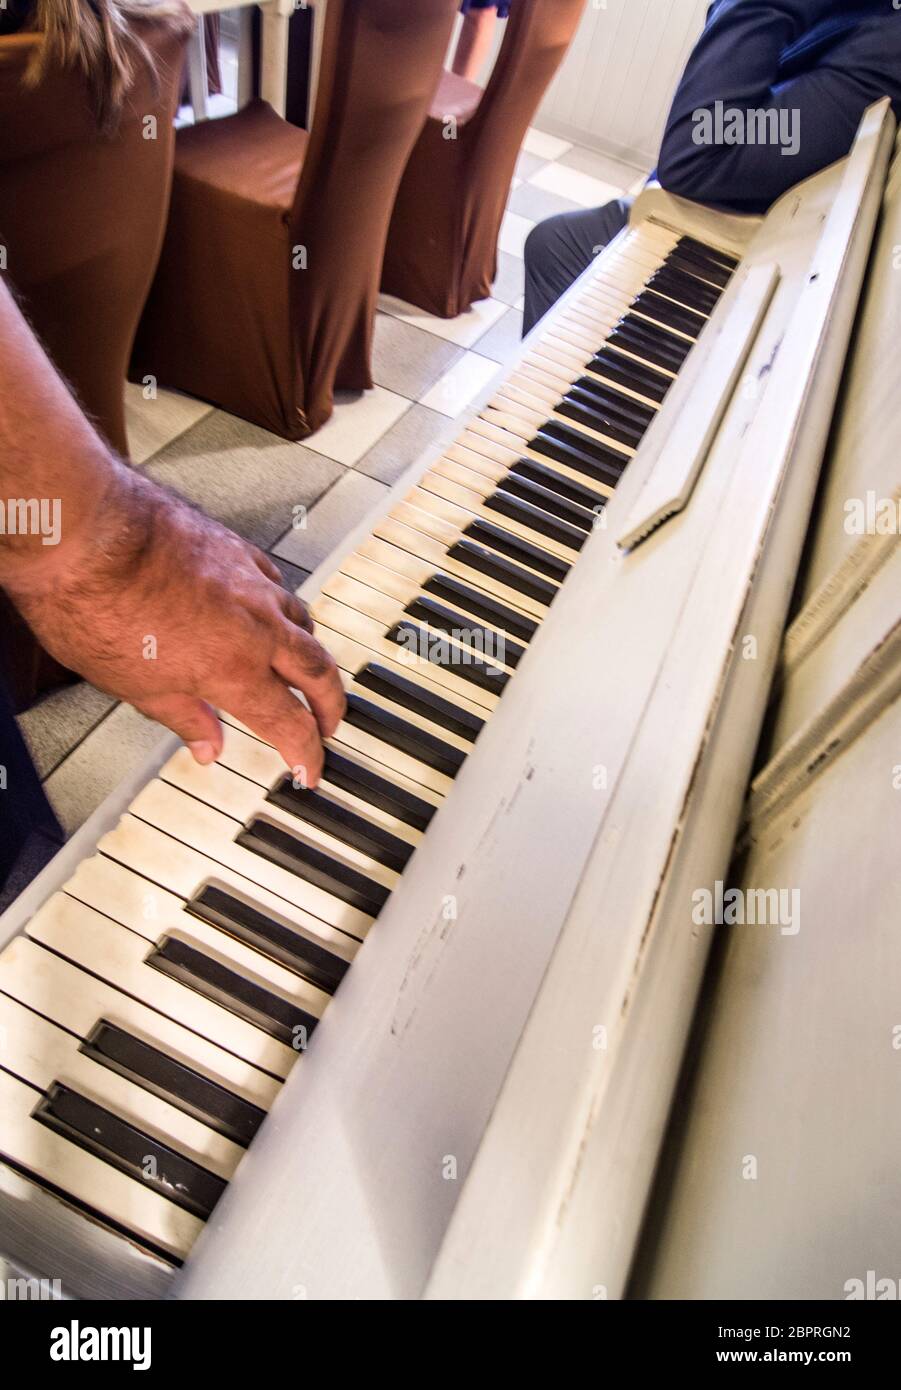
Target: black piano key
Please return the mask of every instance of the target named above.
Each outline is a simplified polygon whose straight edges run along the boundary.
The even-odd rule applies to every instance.
[[[557,492],[544,485],[524,478],[511,471],[504,481],[504,491],[512,494],[556,516],[584,533],[590,532],[594,524],[594,512],[561,497]]]
[[[707,321],[705,316],[679,305],[648,288],[639,295],[630,307],[631,311],[646,315],[651,319],[684,333],[695,339],[699,336]]]
[[[573,388],[555,408],[557,413],[573,420],[580,424],[604,434],[631,448],[635,449],[640,441],[643,429],[626,421],[614,413],[603,409],[586,393]]]
[[[531,640],[538,628],[538,622],[479,590],[474,589],[452,576],[437,572],[424,584],[424,591],[431,593],[437,597],[460,605],[486,620],[491,626],[499,628],[525,642]]]
[[[448,550],[448,559],[456,562],[478,574],[486,576],[541,604],[550,605],[557,592],[557,587],[510,560],[464,538]]]
[[[575,381],[572,387],[598,400],[604,409],[614,411],[621,418],[643,432],[657,414],[657,409],[633,398],[609,384],[590,376],[584,375]]]
[[[123,1076],[242,1147],[247,1147],[257,1132],[265,1115],[263,1109],[110,1022],[101,1019],[78,1049],[98,1063]]]
[[[433,629],[453,636],[463,645],[480,652],[491,652],[498,663],[515,667],[525,653],[525,648],[508,637],[506,633],[475,622],[461,613],[424,594],[406,605],[404,612],[410,617],[425,623]]]
[[[671,384],[671,379],[624,356],[605,347],[598,352],[588,365],[588,369],[613,382],[656,402],[662,402]]]
[[[414,851],[413,846],[319,791],[296,787],[290,775],[286,775],[267,795],[267,801],[298,817],[301,821],[315,826],[398,873],[402,873]]]
[[[630,313],[623,318],[617,326],[615,331],[622,331],[653,348],[665,356],[668,361],[668,370],[677,373],[694,342],[673,334],[663,325]]]
[[[580,483],[562,475],[556,470],[549,466],[528,458],[522,458],[510,470],[509,478],[521,478],[540,485],[544,488],[578,504],[596,516],[608,501],[606,496]]]
[[[485,506],[492,511],[509,518],[558,543],[577,550],[584,544],[585,534],[575,526],[558,519],[529,502],[522,500],[501,486],[485,501]]]
[[[236,836],[236,843],[302,878],[370,916],[376,917],[390,895],[387,888],[269,822],[256,819]]]
[[[397,623],[387,634],[388,639],[417,652],[434,664],[453,672],[456,676],[492,693],[499,695],[503,692],[510,674],[493,663],[469,655],[468,649],[460,648],[452,652],[446,639],[436,637],[418,624],[404,619]],[[442,645],[448,648],[448,660],[441,660]]]
[[[232,936],[297,973],[329,994],[334,993],[349,967],[349,963],[323,946],[264,914],[259,910],[215,886],[207,885],[186,906],[187,911],[202,920],[225,931]]]
[[[308,1040],[318,1021],[315,1016],[275,992],[248,979],[242,974],[185,942],[173,937],[164,937],[146,958],[146,964],[193,989],[207,999],[218,1004],[289,1047],[295,1046],[298,1036]]]
[[[413,757],[449,777],[454,777],[465,760],[465,753],[429,732],[351,691],[347,696],[346,721],[353,726],[371,734],[385,743]]]
[[[608,340],[609,346],[634,355],[643,361],[677,375],[685,355],[669,347],[643,328],[636,326],[636,321],[632,319],[631,323],[623,322],[612,332]]]
[[[208,1218],[226,1187],[225,1180],[64,1084],[54,1081],[34,1110],[33,1118],[68,1140],[203,1220]]]
[[[629,461],[629,456],[595,441],[587,441],[585,436],[572,431],[562,434],[566,427],[551,421],[539,431],[529,443],[531,449],[569,467],[578,473],[614,487],[617,483]]]
[[[403,822],[423,831],[427,828],[437,808],[429,802],[331,748],[325,748],[323,777],[328,782],[387,812]]]
[[[738,268],[740,261],[738,257],[702,242],[688,235],[681,235],[678,245],[682,248],[703,258],[714,262],[733,272]]]
[[[711,284],[722,290],[726,287],[731,277],[728,271],[709,262],[705,262],[690,254],[678,250],[671,252],[664,263],[666,266],[681,270],[698,278],[707,284]]]
[[[721,297],[721,292],[713,286],[708,286],[699,280],[671,267],[664,267],[652,276],[647,287],[703,314],[711,315]]]
[[[355,682],[372,690],[473,743],[484,726],[484,720],[419,684],[396,673],[380,663],[372,662],[356,673]],[[460,590],[465,590],[465,586],[459,585]]]
[[[503,528],[481,519],[476,519],[464,529],[462,545],[467,539],[490,548],[559,582],[564,580],[571,567],[567,562],[537,546],[511,533]],[[456,544],[448,554],[454,556],[457,549]]]

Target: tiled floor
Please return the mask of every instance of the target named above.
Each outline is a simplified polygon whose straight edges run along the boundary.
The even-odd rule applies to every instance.
[[[643,173],[533,128],[525,140],[501,235],[498,274],[491,297],[452,321],[438,319],[399,301],[383,297],[376,325],[373,391],[340,400],[328,425],[302,444],[291,444],[210,406],[164,390],[149,400],[140,386],[128,386],[128,424],[134,462],[155,479],[181,492],[216,517],[271,552],[289,585],[296,588],[373,506],[407,466],[452,428],[496,370],[516,352],[522,325],[523,244],[534,222],[568,208],[595,205],[641,186]],[[22,717],[22,726],[52,801],[67,832],[72,833],[147,754],[162,731],[131,709],[82,684],[54,694]],[[295,528],[297,514],[306,524]]]

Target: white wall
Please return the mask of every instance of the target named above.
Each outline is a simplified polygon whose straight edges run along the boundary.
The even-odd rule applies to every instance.
[[[687,57],[704,22],[709,0],[587,0],[586,10],[570,50],[535,120],[536,126],[648,169],[654,164],[669,103]]]

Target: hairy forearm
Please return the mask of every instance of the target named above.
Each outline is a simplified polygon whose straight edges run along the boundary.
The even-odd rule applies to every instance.
[[[66,565],[73,546],[90,548],[92,541],[108,545],[111,539],[103,534],[110,496],[132,488],[139,480],[108,449],[86,417],[38,343],[7,287],[0,281],[0,550],[0,584],[13,596],[36,583],[52,583],[54,573]]]

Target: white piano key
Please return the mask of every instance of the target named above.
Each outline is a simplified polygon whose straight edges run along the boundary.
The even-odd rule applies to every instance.
[[[206,766],[199,766],[186,748],[179,748],[159,772],[162,781],[187,793],[198,800],[234,820],[233,834],[253,819],[262,819],[278,826],[339,862],[392,890],[397,886],[400,875],[316,826],[267,801],[256,785],[219,763]]]
[[[552,418],[575,432],[627,455],[633,457],[636,450],[613,436],[553,410],[539,410],[522,399],[523,393],[510,386],[498,394],[491,403],[506,414],[522,421],[525,437],[532,437],[538,428]]]
[[[91,975],[24,936],[18,936],[7,947],[0,958],[0,990],[86,1040],[97,1023],[108,1021],[257,1106],[267,1111],[280,1087],[280,1080],[103,981]]]
[[[370,917],[332,894],[234,841],[240,828],[233,819],[198,801],[166,783],[156,779],[145,787],[132,804],[131,813],[201,853],[214,862],[231,869],[328,922],[361,939],[371,923]]]
[[[421,674],[450,693],[449,698],[469,700],[472,704],[489,711],[495,708],[498,696],[479,687],[451,670],[412,651],[409,647],[388,640],[384,634],[384,625],[327,596],[321,596],[310,605],[311,615],[324,634],[334,632],[352,640],[367,651],[355,668],[350,664],[353,659],[344,648],[341,658],[331,647],[331,637],[322,638],[337,661],[348,670],[358,670],[370,660],[373,653],[399,667],[403,674]]]
[[[228,1181],[232,1175],[244,1151],[241,1147],[149,1091],[79,1051],[79,1039],[7,995],[0,995],[0,1065],[19,1079],[46,1092],[55,1080],[64,1084]],[[0,1136],[0,1152],[4,1143]]]
[[[52,896],[28,924],[29,937],[112,985],[128,993],[168,1017],[258,1067],[284,1080],[298,1054],[291,1048],[146,963],[148,940],[60,891]]]
[[[302,978],[298,974],[187,911],[184,900],[104,856],[96,855],[82,863],[79,871],[64,889],[69,895],[105,914],[153,944],[163,935],[177,936],[263,987],[276,991],[320,1018],[331,996]],[[344,959],[348,959],[346,948],[334,951]],[[324,944],[308,934],[307,939]]]
[[[286,772],[283,761],[275,749],[236,727],[224,723],[223,749],[218,762],[268,790],[278,785]],[[326,774],[320,781],[319,788],[331,798],[348,809],[415,846],[422,840],[421,832],[386,811],[332,783]]]
[[[414,581],[398,568],[389,567],[390,564],[403,565],[406,553],[395,550],[395,556],[387,556],[389,563],[382,563],[369,559],[359,551],[343,559],[340,572],[394,598],[405,606],[426,592],[425,583],[434,576],[440,575],[442,571],[426,567],[424,580]],[[525,621],[536,621],[520,604],[502,599],[496,590],[499,586],[492,585],[489,576],[482,576],[483,582],[479,583],[475,575],[467,585],[476,594],[502,603]],[[483,472],[498,482],[509,470],[486,459],[478,458]],[[461,597],[459,604],[460,611],[470,613],[470,609]],[[449,578],[449,571],[443,572]]]
[[[112,831],[102,838],[98,846],[101,853],[187,900],[193,900],[205,886],[219,887],[313,940],[318,940],[346,959],[350,960],[362,936],[336,927],[303,908],[298,902],[249,879],[247,875],[220,863],[137,816],[126,813]],[[363,935],[370,922],[368,917],[362,929]]]
[[[417,557],[434,559],[435,566],[468,582],[482,573],[447,552],[461,537],[460,529],[450,527],[410,504],[400,504],[390,516],[377,523],[373,533],[374,542],[385,541]],[[494,592],[506,601],[518,603],[528,614],[540,619],[547,611],[547,605],[518,589],[492,581],[498,585]],[[528,566],[523,566],[527,574],[538,574]],[[368,547],[360,546],[361,553],[370,554]],[[450,531],[453,539],[447,538]],[[552,588],[557,586],[550,581]]]
[[[492,512],[485,504],[479,494],[452,482],[430,469],[424,474],[420,485],[409,498],[414,504],[445,519],[466,526],[474,516],[508,532],[512,536],[546,551],[551,556],[571,565],[578,557],[578,550],[544,535],[540,532],[507,516]]]
[[[40,1180],[99,1212],[102,1216],[128,1230],[140,1240],[159,1249],[176,1259],[185,1259],[204,1223],[166,1198],[84,1150],[31,1117],[42,1093],[0,1070],[0,1110],[3,1116],[2,1150],[5,1156]]]
[[[465,651],[465,645],[442,630],[436,628],[425,619],[408,615],[402,603],[348,576],[339,573],[323,584],[322,593],[383,624],[386,631],[402,620],[408,619],[435,633],[436,637],[446,638],[456,650]],[[490,659],[497,665],[512,670],[499,654]],[[483,620],[472,618],[473,625],[480,624]],[[487,488],[485,495],[490,495],[492,488]]]

